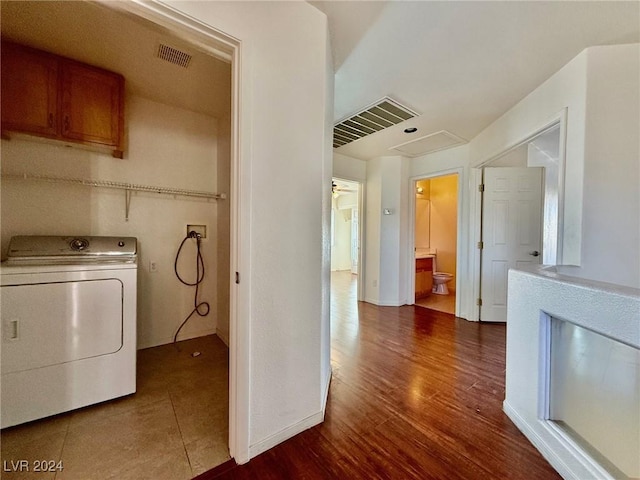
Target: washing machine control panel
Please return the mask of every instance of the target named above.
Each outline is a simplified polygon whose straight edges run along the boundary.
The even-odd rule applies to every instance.
[[[136,261],[137,253],[137,239],[133,237],[81,236],[62,237],[58,236],[13,236],[10,242],[7,258],[8,265],[30,264],[83,263],[112,263],[116,262],[131,263]]]

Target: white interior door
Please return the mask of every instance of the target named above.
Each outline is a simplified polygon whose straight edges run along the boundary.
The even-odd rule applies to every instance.
[[[504,167],[502,168],[485,168],[482,222],[482,235],[483,247],[481,257],[481,296],[480,319],[486,321],[505,322],[507,310],[507,274],[509,268],[520,268],[528,264],[540,264],[541,254],[541,223],[543,204],[543,168],[520,168]]]

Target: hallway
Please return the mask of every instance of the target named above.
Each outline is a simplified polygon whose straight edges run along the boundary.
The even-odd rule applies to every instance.
[[[233,466],[230,462],[200,476],[198,480],[218,478],[249,479],[340,479],[377,478],[400,479],[559,479],[558,475],[503,413],[505,357],[505,326],[473,323],[456,319],[451,315],[411,306],[383,307],[356,301],[356,277],[347,272],[332,273],[331,321],[332,335],[332,378],[324,423],[310,429],[266,452],[242,466]]]

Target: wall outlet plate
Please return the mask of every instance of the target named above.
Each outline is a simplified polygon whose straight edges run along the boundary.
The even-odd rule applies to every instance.
[[[199,234],[202,239],[206,238],[206,229],[207,229],[206,225],[187,225],[187,231],[186,235],[189,236],[190,232],[194,231],[198,234]]]

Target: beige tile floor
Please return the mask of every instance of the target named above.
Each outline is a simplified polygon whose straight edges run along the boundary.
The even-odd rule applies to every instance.
[[[214,335],[180,342],[177,346],[167,345],[138,351],[136,394],[49,418],[2,430],[0,434],[0,448],[3,461],[1,479],[77,480],[132,479],[174,480],[189,479],[228,460],[228,349],[218,337]],[[36,460],[62,462],[63,469],[45,473],[32,471]],[[12,467],[20,460],[27,460],[31,471],[14,472]],[[191,356],[196,351],[201,352],[199,356]]]
[[[418,300],[415,305],[446,313],[455,314],[455,294],[451,293],[448,295],[443,295],[431,294],[427,297],[423,299]]]

